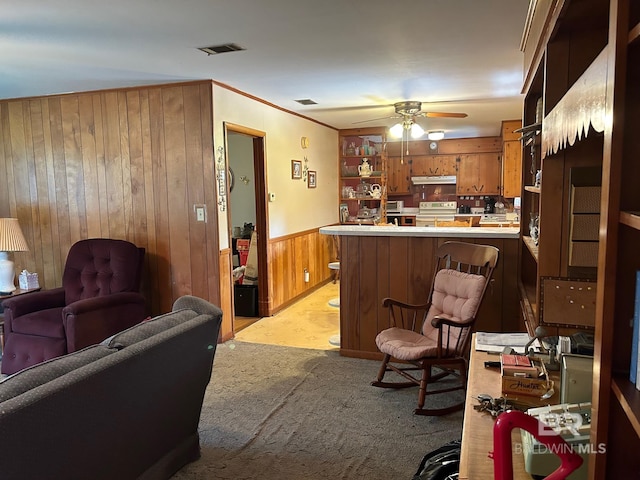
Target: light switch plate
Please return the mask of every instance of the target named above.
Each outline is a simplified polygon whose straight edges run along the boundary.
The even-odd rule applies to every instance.
[[[199,222],[206,222],[206,206],[204,205],[194,205],[194,210],[196,214],[196,221]]]

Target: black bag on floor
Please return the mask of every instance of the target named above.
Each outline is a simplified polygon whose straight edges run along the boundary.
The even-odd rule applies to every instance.
[[[453,480],[458,478],[460,460],[461,440],[454,440],[435,450],[425,455],[417,471],[412,480]]]

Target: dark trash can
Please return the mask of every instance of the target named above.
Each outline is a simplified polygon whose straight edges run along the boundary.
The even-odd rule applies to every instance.
[[[236,316],[251,317],[258,317],[258,285],[234,285],[234,295],[235,299],[234,304],[234,311]]]

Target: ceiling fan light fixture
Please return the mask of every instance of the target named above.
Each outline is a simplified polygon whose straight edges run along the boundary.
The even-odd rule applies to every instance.
[[[410,134],[412,139],[417,139],[423,136],[425,132],[423,128],[418,124],[416,123],[412,123],[410,127]]]
[[[392,137],[397,138],[401,138],[403,135],[404,127],[403,123],[400,122],[390,127],[389,132]]]
[[[439,130],[441,131],[429,131],[427,135],[429,140],[433,141],[437,141],[442,140],[445,136],[445,135],[444,131]]]

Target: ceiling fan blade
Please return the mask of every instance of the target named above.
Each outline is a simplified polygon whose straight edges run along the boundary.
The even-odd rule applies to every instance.
[[[440,112],[423,112],[422,115],[426,117],[440,118],[444,118],[448,117],[453,118],[464,118],[468,116],[466,113],[441,112]]]
[[[403,118],[399,116],[386,116],[388,117],[383,117],[370,119],[361,121],[353,122],[353,124],[358,124],[376,121],[389,119],[394,118]]]

